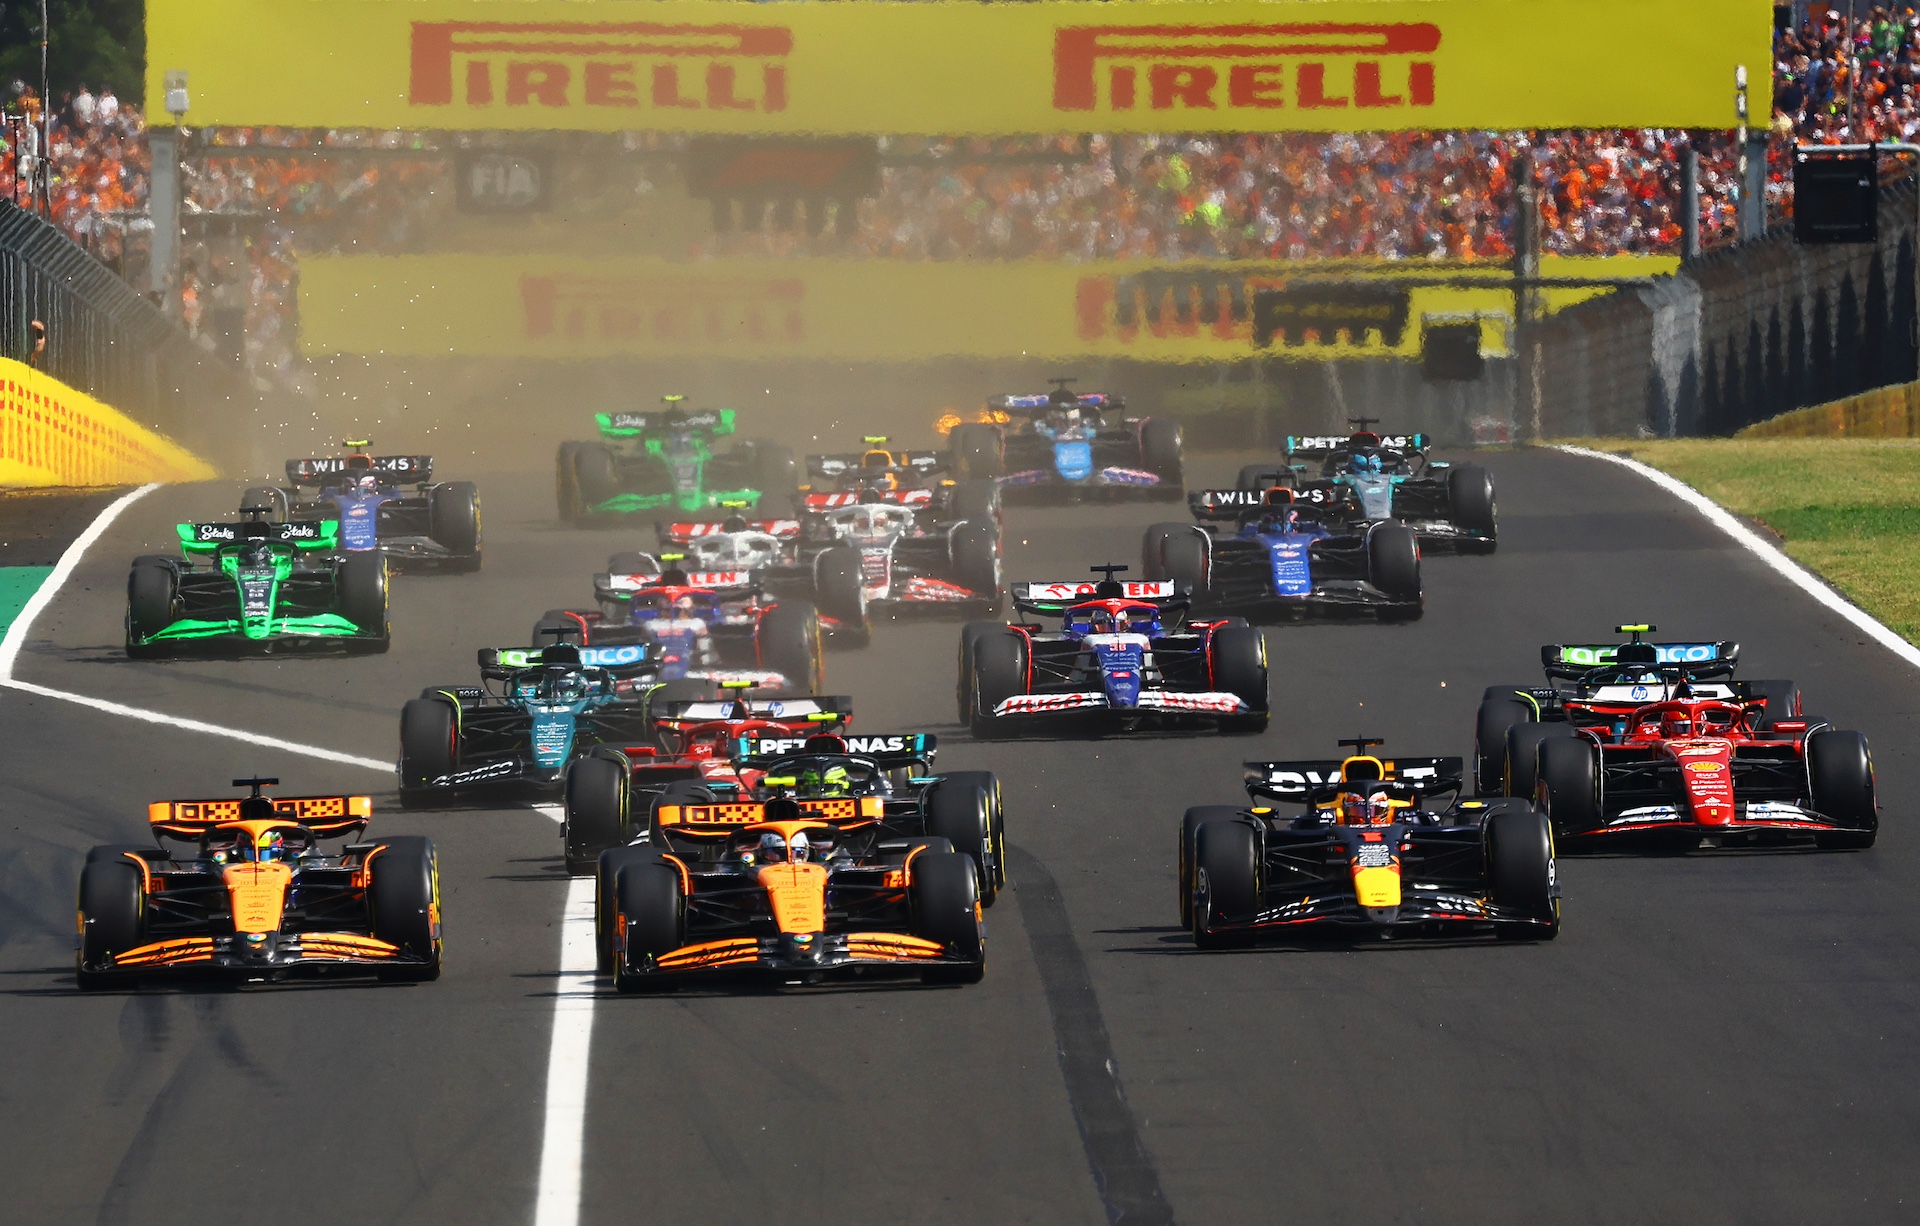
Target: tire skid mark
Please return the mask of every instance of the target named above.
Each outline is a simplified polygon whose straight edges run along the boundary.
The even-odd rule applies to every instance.
[[[1010,872],[1052,1020],[1063,1077],[1097,1191],[1113,1226],[1165,1226],[1174,1220],[1152,1160],[1141,1139],[1114,1058],[1110,1039],[1084,956],[1076,940],[1058,883],[1039,860],[1021,847],[1008,846]]]

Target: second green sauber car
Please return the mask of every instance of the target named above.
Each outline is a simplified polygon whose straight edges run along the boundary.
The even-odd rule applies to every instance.
[[[180,524],[177,528],[184,558],[148,554],[134,559],[129,580],[125,646],[130,657],[149,658],[191,652],[210,654],[262,654],[282,650],[325,648],[378,653],[389,649],[388,578],[385,557],[377,553],[341,554],[334,521],[266,522],[263,508],[244,508],[242,522]]]
[[[731,410],[686,411],[679,396],[666,396],[664,410],[656,413],[597,413],[600,441],[562,443],[558,454],[557,493],[561,519],[582,524],[636,517],[666,520],[725,514],[723,509],[792,499],[797,486],[797,471],[791,450],[764,440],[745,440],[722,452],[713,448],[714,439],[735,433],[734,414]]]

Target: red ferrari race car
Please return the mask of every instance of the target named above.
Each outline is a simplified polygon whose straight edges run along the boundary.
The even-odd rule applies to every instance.
[[[1574,711],[1585,704],[1569,701],[1570,714],[1614,715],[1610,722],[1581,720],[1538,744],[1536,794],[1560,838],[1594,843],[1639,839],[1678,852],[1692,851],[1705,841],[1714,846],[1805,841],[1827,849],[1863,849],[1874,845],[1878,823],[1874,776],[1866,738],[1814,718],[1766,719],[1766,703],[1688,696],[1684,681],[1675,677],[1676,697],[1608,713]]]
[[[681,554],[663,554],[661,570],[632,573],[609,572],[593,576],[597,609],[549,609],[533,627],[534,647],[567,641],[583,646],[651,645],[660,651],[658,680],[670,684],[674,696],[712,696],[716,685],[733,680],[772,690],[810,694],[824,687],[821,621],[814,605],[808,600],[772,597],[753,571],[690,571],[680,570]]]
[[[800,738],[842,730],[852,718],[852,699],[842,696],[751,698],[743,683],[727,683],[728,696],[720,700],[655,699],[649,710],[658,746],[596,747],[569,765],[565,781],[562,834],[568,871],[576,876],[591,873],[601,850],[628,844],[647,825],[653,809],[668,801],[733,793],[754,780],[743,779],[730,754],[741,738]]]

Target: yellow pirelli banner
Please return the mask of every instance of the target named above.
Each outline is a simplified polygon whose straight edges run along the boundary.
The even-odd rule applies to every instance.
[[[148,0],[148,98],[162,99],[167,73],[186,71],[190,125],[275,125],[396,129],[657,130],[742,134],[1045,133],[1080,131],[1298,131],[1735,126],[1735,71],[1757,83],[1754,114],[1768,114],[1771,5],[1761,0],[1215,0],[1211,2],[861,3],[836,4],[605,0]]]
[[[211,466],[163,436],[141,426],[112,407],[40,371],[10,359],[0,358],[0,487],[92,486],[209,480],[217,475]]]
[[[613,357],[909,361],[941,357],[1107,357],[1159,361],[1230,361],[1252,357],[1251,306],[1255,291],[1318,279],[1357,277],[1389,285],[1395,277],[1453,273],[1489,279],[1486,287],[1413,287],[1409,325],[1392,345],[1379,332],[1316,337],[1264,351],[1274,359],[1416,355],[1423,317],[1482,318],[1485,351],[1500,352],[1513,303],[1498,265],[1462,269],[1423,261],[1385,264],[1376,261],[1064,264],[798,260],[684,263],[543,256],[422,255],[312,258],[302,264],[299,293],[302,350],[306,353],[578,359]],[[1546,276],[1646,276],[1672,271],[1678,261],[1660,257],[1548,257],[1542,265]],[[1543,290],[1550,305],[1565,304],[1594,290]]]

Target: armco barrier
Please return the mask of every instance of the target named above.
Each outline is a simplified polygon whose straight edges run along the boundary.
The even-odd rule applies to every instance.
[[[1909,383],[1881,388],[1833,402],[1787,413],[1747,427],[1735,433],[1738,438],[1844,437],[1879,438],[1920,438],[1920,383]]]
[[[19,362],[0,357],[0,486],[92,486],[204,480],[216,475],[210,465],[164,437],[142,427],[109,406]]]

